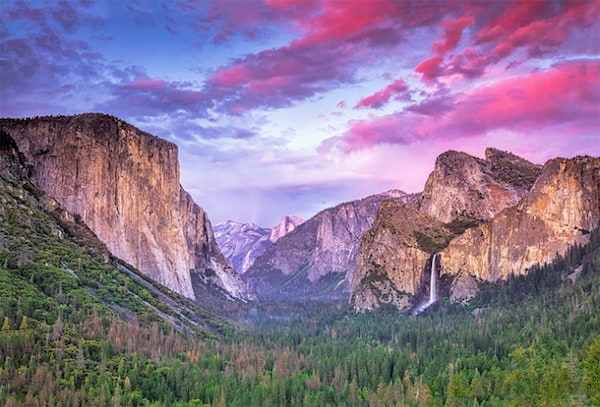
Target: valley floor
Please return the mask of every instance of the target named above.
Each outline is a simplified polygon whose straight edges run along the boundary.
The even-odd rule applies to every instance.
[[[107,310],[81,304],[74,311],[64,300],[70,295],[66,286],[45,296],[35,289],[33,276],[28,280],[5,264],[0,270],[1,315],[4,322],[0,332],[0,405],[9,406],[204,406],[367,405],[382,406],[600,406],[600,234],[596,230],[588,247],[575,247],[551,265],[533,269],[527,276],[514,278],[500,284],[484,286],[481,293],[467,308],[451,304],[445,298],[418,317],[399,314],[388,308],[373,313],[355,314],[346,303],[271,303],[248,309],[237,317],[245,322],[225,325],[202,338],[174,330],[166,324],[140,318],[123,319]],[[574,283],[566,276],[579,265],[583,265]],[[37,294],[45,300],[28,306]],[[46,308],[56,312],[40,313]],[[18,297],[16,302],[3,300]]]

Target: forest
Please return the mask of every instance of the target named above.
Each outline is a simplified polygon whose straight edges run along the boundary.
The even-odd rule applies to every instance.
[[[282,302],[223,308],[219,303],[206,303],[201,307],[148,281],[117,259],[107,258],[74,223],[61,222],[35,206],[35,189],[25,193],[4,182],[0,240],[0,406],[470,406],[599,406],[600,398],[600,230],[592,231],[587,246],[575,246],[550,264],[532,268],[526,276],[512,277],[501,283],[481,283],[481,293],[466,306],[451,304],[446,297],[419,316],[402,315],[392,308],[357,315],[346,302]]]

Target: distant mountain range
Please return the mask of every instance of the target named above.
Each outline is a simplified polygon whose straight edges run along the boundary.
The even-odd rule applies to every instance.
[[[418,196],[400,191],[394,190],[362,199],[341,204],[329,209],[322,211],[280,239],[255,260],[254,263],[244,275],[246,281],[260,296],[277,298],[334,297],[347,296],[351,283],[362,234],[371,227],[379,206],[385,199],[400,202],[416,202]]]
[[[305,221],[297,216],[291,215],[289,216],[282,216],[279,224],[272,228],[263,228],[251,223],[242,223],[233,221],[229,221],[215,225],[214,230],[215,238],[225,257],[230,261],[233,268],[240,274],[244,274],[252,265],[255,259],[265,251],[271,245]]]

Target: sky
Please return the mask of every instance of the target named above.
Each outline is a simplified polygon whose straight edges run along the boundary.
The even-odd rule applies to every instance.
[[[420,192],[438,155],[450,148],[482,157],[487,146],[507,150],[540,164],[555,156],[600,155],[600,0],[545,1],[453,0],[137,0],[19,1],[0,1],[0,117],[11,117],[98,112],[109,113],[178,145],[182,183],[215,224],[229,219],[273,227],[285,213],[308,217],[336,204],[392,189]]]

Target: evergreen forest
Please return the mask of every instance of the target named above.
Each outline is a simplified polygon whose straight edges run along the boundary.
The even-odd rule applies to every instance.
[[[265,303],[224,307],[222,303],[208,301],[202,307],[149,281],[131,267],[107,255],[81,224],[64,220],[43,208],[41,194],[33,187],[2,179],[2,214],[0,222],[0,406],[468,406],[600,406],[600,230],[591,233],[589,245],[575,246],[550,264],[532,268],[527,275],[494,284],[482,282],[480,294],[466,306],[451,304],[446,297],[419,316],[402,315],[392,308],[356,315],[346,302]]]

